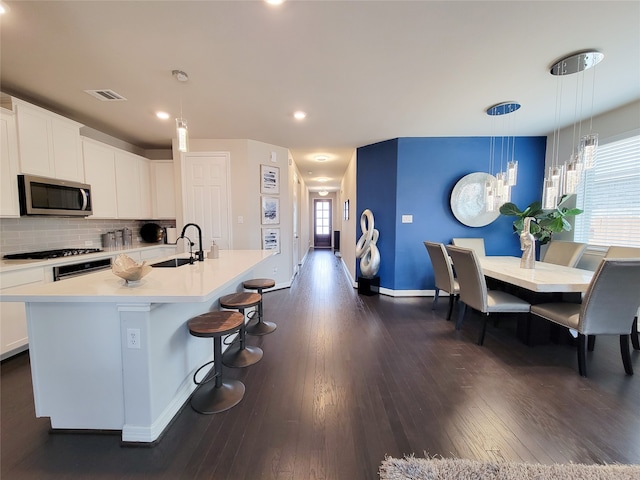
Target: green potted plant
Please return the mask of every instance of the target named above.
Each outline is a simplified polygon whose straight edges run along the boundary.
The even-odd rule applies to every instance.
[[[540,201],[534,201],[522,211],[515,204],[510,202],[503,204],[500,208],[500,214],[507,216],[514,216],[518,218],[513,222],[513,229],[519,236],[524,226],[524,218],[531,217],[535,220],[531,221],[530,230],[537,242],[541,245],[548,243],[554,233],[560,233],[564,231],[571,231],[572,227],[567,218],[581,214],[583,210],[576,208],[571,209],[561,206],[567,196],[563,196],[557,207],[550,210],[543,210]]]

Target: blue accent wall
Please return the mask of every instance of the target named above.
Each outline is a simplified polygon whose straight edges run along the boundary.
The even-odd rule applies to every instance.
[[[450,207],[450,194],[457,181],[468,173],[489,171],[489,137],[432,137],[428,138],[399,138],[359,148],[357,152],[357,220],[364,209],[371,209],[375,218],[375,226],[380,232],[378,246],[381,256],[380,278],[381,286],[392,290],[428,290],[436,288],[430,260],[422,241],[427,240],[450,244],[452,237],[484,237],[487,255],[520,255],[519,239],[512,231],[513,217],[500,217],[488,226],[475,228],[463,225],[454,216]],[[519,163],[518,184],[512,189],[512,201],[521,208],[541,198],[547,137],[516,137],[515,156]],[[402,215],[413,215],[413,223],[402,224]],[[358,220],[356,238],[361,235]]]
[[[357,155],[356,204],[356,238],[360,238],[362,234],[360,227],[360,217],[363,211],[368,208],[373,212],[375,228],[379,230],[380,234],[377,246],[381,253],[381,262],[378,274],[381,279],[386,278],[390,285],[395,283],[395,268],[396,234],[396,214],[397,182],[398,138],[364,147],[358,149]],[[356,259],[356,275],[360,276],[359,259]]]

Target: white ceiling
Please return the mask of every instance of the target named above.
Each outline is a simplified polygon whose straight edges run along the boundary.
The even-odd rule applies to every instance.
[[[640,1],[589,1],[313,1],[291,0],[276,8],[259,1],[4,1],[11,9],[1,20],[1,54],[0,89],[35,102],[144,149],[169,148],[174,134],[173,118],[163,123],[154,117],[155,110],[165,110],[178,117],[181,99],[191,138],[251,139],[289,148],[311,190],[336,189],[355,148],[395,137],[496,135],[495,124],[485,113],[488,106],[513,99],[523,104],[509,128],[512,135],[544,135],[575,122],[577,75],[563,78],[563,109],[561,121],[555,121],[558,79],[547,72],[556,59],[580,50],[597,49],[606,56],[596,70],[593,115],[640,99]],[[111,89],[129,99],[125,102],[101,102],[83,92],[88,89]],[[190,80],[182,85],[170,75],[174,68],[187,72]],[[304,122],[293,121],[292,112],[301,109],[309,114]],[[592,114],[590,87],[583,116]],[[321,164],[312,160],[319,153],[330,158]],[[325,184],[314,181],[319,176],[333,179]]]

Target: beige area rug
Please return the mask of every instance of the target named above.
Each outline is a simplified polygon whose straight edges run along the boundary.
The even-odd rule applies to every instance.
[[[429,459],[410,457],[399,459],[387,457],[379,468],[380,480],[535,480],[559,479],[566,480],[640,480],[640,465],[594,465],[572,464],[555,464],[551,465],[520,463],[492,462],[484,462],[461,459],[434,458]]]

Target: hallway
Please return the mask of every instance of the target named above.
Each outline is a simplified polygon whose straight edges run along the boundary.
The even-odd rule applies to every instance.
[[[617,337],[603,337],[589,357],[591,378],[578,377],[574,348],[564,345],[523,346],[515,337],[515,327],[508,321],[488,328],[484,348],[475,344],[480,318],[473,315],[457,333],[452,322],[446,322],[446,301],[432,313],[431,298],[393,298],[382,296],[359,296],[344,273],[340,260],[330,250],[312,250],[290,288],[264,294],[264,315],[279,326],[273,334],[248,339],[265,350],[262,361],[246,369],[224,369],[224,374],[244,381],[247,391],[241,403],[227,412],[209,416],[198,415],[187,405],[154,448],[121,447],[118,435],[80,434],[50,434],[48,419],[35,419],[27,354],[2,362],[1,422],[2,434],[0,476],[4,479],[290,479],[374,479],[385,454],[397,457],[407,454],[535,462],[640,463],[640,378],[625,376],[619,356]],[[635,370],[640,372],[640,352],[632,352]]]

